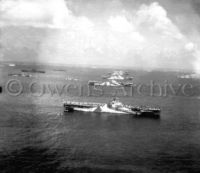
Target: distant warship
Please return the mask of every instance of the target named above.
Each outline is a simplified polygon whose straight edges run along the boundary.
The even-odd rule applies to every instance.
[[[158,108],[148,108],[136,107],[128,105],[125,105],[116,98],[113,99],[113,100],[108,103],[94,103],[88,102],[75,102],[65,101],[63,104],[64,108],[64,112],[72,112],[76,111],[87,112],[105,113],[118,114],[128,114],[133,115],[137,117],[146,117],[159,118],[161,110]]]

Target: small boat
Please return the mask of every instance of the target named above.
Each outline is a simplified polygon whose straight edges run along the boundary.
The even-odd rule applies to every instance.
[[[18,73],[14,74],[16,73],[10,73],[12,74],[8,74],[8,76],[17,77],[32,77],[32,75],[30,74],[22,73]]]
[[[44,70],[30,69],[22,69],[21,72],[23,72],[28,73],[26,72],[31,73],[45,73],[45,71]]]
[[[77,102],[65,101],[63,104],[64,108],[64,112],[72,112],[76,111],[83,112],[91,112],[102,113],[121,114],[126,114],[133,115],[137,117],[141,117],[158,118],[160,117],[160,112],[162,111],[158,108],[141,107],[128,105],[125,105],[117,99],[115,97],[113,100],[108,103],[101,103],[83,102]]]

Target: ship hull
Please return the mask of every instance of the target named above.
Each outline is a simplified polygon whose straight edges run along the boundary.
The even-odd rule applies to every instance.
[[[146,118],[144,117],[151,118],[159,118],[160,116],[160,109],[142,108],[135,107],[131,106],[125,106],[117,108],[110,108],[108,104],[96,103],[86,103],[70,102],[66,102],[68,103],[64,103],[64,112],[89,112],[102,113],[119,114],[126,114],[133,115],[137,117]]]

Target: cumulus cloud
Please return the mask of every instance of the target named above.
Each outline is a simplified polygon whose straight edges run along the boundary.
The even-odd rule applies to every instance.
[[[82,27],[86,29],[88,29],[85,27],[92,26],[90,22],[87,18],[83,17],[77,18],[73,17],[70,10],[66,7],[66,2],[63,0],[33,0],[35,1],[29,0],[2,0],[1,4],[1,12],[0,10],[1,17],[0,17],[2,26],[3,25],[26,25],[36,27],[46,27],[62,29],[73,27]]]
[[[122,32],[131,32],[133,29],[133,25],[123,16],[117,16],[115,17],[111,16],[108,21],[109,25],[110,25],[112,30]]]
[[[195,48],[195,47],[194,43],[190,42],[185,45],[185,49],[189,51],[193,51]]]
[[[56,1],[52,0],[37,0],[33,1],[29,0],[16,0],[18,1],[10,0],[2,0],[1,5],[1,23],[5,25],[9,24],[14,25],[29,25],[37,27],[62,27],[63,25],[64,20],[66,20],[68,16],[68,11],[66,11],[65,5],[64,1],[60,1],[60,0]]]
[[[55,29],[49,33],[45,39],[41,43],[38,56],[41,61],[50,62],[75,64],[73,63],[86,64],[115,65],[134,66],[146,68],[154,68],[158,67],[163,68],[167,67],[178,68],[186,68],[195,66],[198,70],[199,59],[197,59],[199,54],[198,47],[188,37],[184,35],[168,16],[166,9],[156,2],[148,4],[142,4],[136,8],[131,12],[121,6],[117,8],[118,12],[105,14],[100,23],[93,20],[88,16],[76,15],[70,10],[64,0],[15,0],[3,0],[1,4],[1,25],[5,27],[9,25],[19,26],[23,25],[35,27]]]
[[[141,5],[141,6],[137,12],[136,15],[135,19],[137,23],[137,25],[145,26],[149,28],[147,29],[152,32],[156,32],[162,35],[162,37],[168,37],[178,39],[184,38],[183,37],[179,30],[168,17],[167,15],[167,11],[161,6],[156,2],[154,2],[149,5]]]

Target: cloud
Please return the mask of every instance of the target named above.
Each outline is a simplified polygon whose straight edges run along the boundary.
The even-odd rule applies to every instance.
[[[188,42],[188,39],[183,35],[175,24],[168,18],[166,10],[156,2],[154,2],[149,5],[143,4],[132,14],[123,11],[116,16],[111,16],[108,21],[108,23],[112,32],[108,32],[108,37],[114,38],[108,41],[106,45],[110,45],[110,49],[113,57],[121,57],[122,60],[116,61],[119,63],[123,62],[127,62],[126,66],[127,65],[147,67],[155,68],[156,67],[164,67],[168,66],[174,68],[182,68],[187,67],[183,60],[191,61],[187,66],[192,64],[193,57],[187,57],[185,55],[193,56],[191,52],[191,55],[185,51],[185,46]],[[140,59],[138,62],[138,58]],[[186,59],[188,58],[192,60]]]
[[[137,12],[135,18],[137,25],[146,26],[150,32],[157,32],[163,36],[169,37],[177,39],[181,39],[183,37],[179,30],[173,22],[169,19],[167,15],[167,11],[161,6],[156,2],[154,2],[149,5],[144,5],[146,4],[141,5],[141,6]]]
[[[49,10],[51,5],[47,3],[46,4],[44,0],[41,0],[41,4],[36,0],[35,2],[28,0],[29,1],[19,0],[15,1],[11,0],[3,0],[1,3],[1,23],[5,25],[11,24],[14,25],[32,25],[37,27],[38,26],[42,26],[45,24],[47,24],[52,25],[53,23],[51,15],[53,11],[51,11]]]
[[[198,66],[199,62],[198,55],[198,46],[179,30],[178,26],[168,17],[167,10],[157,2],[153,2],[149,4],[139,4],[132,12],[121,4],[117,7],[117,12],[102,14],[101,22],[94,20],[93,16],[79,15],[75,15],[69,8],[64,0],[15,0],[3,0],[1,4],[1,24],[5,27],[10,25],[19,26],[29,26],[37,28],[44,28],[47,32],[46,37],[42,39],[39,49],[37,50],[40,61],[49,62],[75,64],[73,63],[84,64],[114,65],[135,66],[145,68],[164,68],[168,67],[175,68],[192,68]],[[74,6],[73,3],[69,6]],[[109,2],[109,5],[113,3]]]
[[[190,42],[185,45],[185,49],[189,51],[193,51],[195,48],[195,47],[194,43]]]
[[[24,25],[36,27],[40,27],[61,28],[65,28],[69,27],[74,23],[74,19],[72,15],[71,16],[71,11],[66,8],[66,4],[64,0],[33,0],[35,1],[29,0],[3,0],[1,3],[1,12],[0,10],[1,17],[0,17],[2,25]],[[80,19],[80,23],[84,23],[84,19]]]
[[[108,21],[109,24],[112,30],[122,32],[131,32],[133,29],[133,25],[123,16],[117,16],[115,17],[111,16]]]

